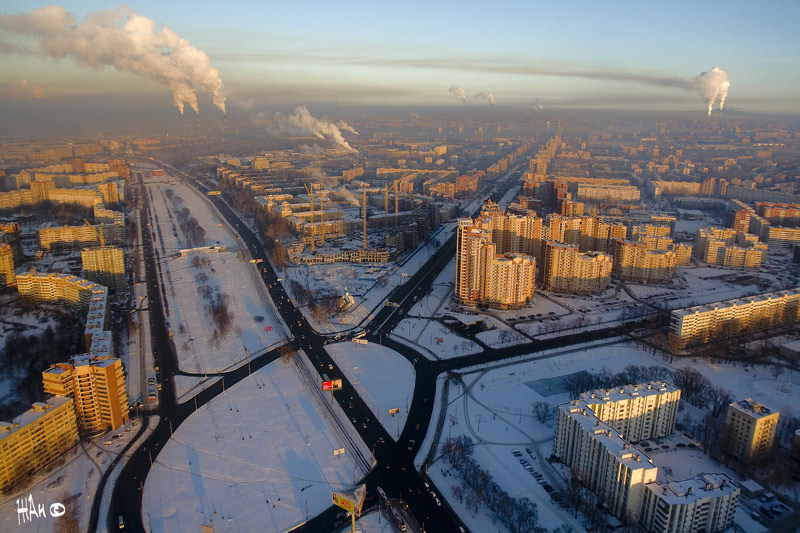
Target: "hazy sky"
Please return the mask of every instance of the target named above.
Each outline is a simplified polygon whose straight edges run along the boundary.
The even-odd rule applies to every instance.
[[[228,1],[186,0],[133,1],[115,8],[119,13],[135,13],[154,21],[156,33],[164,26],[188,42],[180,54],[163,34],[151,49],[161,58],[114,58],[125,49],[103,34],[86,49],[74,54],[62,33],[43,44],[44,36],[69,30],[53,28],[52,16],[32,30],[18,16],[52,4],[35,0],[0,0],[0,109],[69,105],[90,107],[94,97],[124,105],[149,99],[160,108],[182,101],[191,115],[193,89],[198,94],[200,114],[220,114],[211,99],[227,96],[227,110],[232,113],[316,103],[368,104],[465,105],[447,89],[454,85],[463,88],[470,106],[489,106],[487,98],[474,98],[477,93],[493,93],[498,105],[583,106],[646,109],[706,110],[703,97],[689,86],[696,76],[717,66],[731,73],[727,111],[800,112],[800,3],[796,1],[661,2],[405,1]],[[87,14],[109,8],[106,1],[57,3],[75,18],[76,31],[83,30]],[[179,61],[183,79],[164,70],[171,59]],[[121,28],[124,20],[94,24]],[[211,62],[203,64],[203,51]],[[123,73],[110,64],[122,65]]]

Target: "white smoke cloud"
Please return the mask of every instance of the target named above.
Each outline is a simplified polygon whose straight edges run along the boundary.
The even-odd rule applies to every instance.
[[[467,96],[465,90],[462,88],[453,85],[449,88],[449,92],[450,92],[465,103],[467,102]]]
[[[190,44],[168,28],[162,27],[156,31],[154,21],[134,12],[119,10],[105,10],[89,14],[83,22],[77,22],[71,14],[60,6],[47,6],[25,14],[0,16],[0,27],[9,33],[32,37],[37,41],[38,48],[32,49],[8,45],[0,48],[2,52],[27,53],[57,59],[71,58],[84,67],[111,66],[122,72],[129,72],[168,86],[172,92],[174,104],[183,115],[184,105],[188,105],[199,114],[195,86],[212,93],[214,104],[224,113],[226,99],[223,85],[217,69],[212,67],[208,55]]]
[[[280,128],[290,134],[314,136],[323,140],[328,139],[340,146],[351,152],[356,152],[344,138],[339,127],[328,119],[318,119],[312,116],[305,106],[298,106],[292,115],[284,115],[278,112],[274,117]],[[355,133],[354,129],[345,123],[339,123],[345,125],[347,131],[351,131]]]
[[[12,77],[4,84],[2,84],[2,92],[8,96],[15,99],[25,99],[29,98],[38,99],[46,99],[47,97],[43,90],[38,86],[27,80]]]
[[[352,133],[356,135],[360,135],[354,128],[344,121],[340,119],[336,124],[339,129],[343,131],[346,131]]]
[[[714,103],[719,100],[719,110],[722,111],[725,103],[730,85],[729,76],[729,72],[715,66],[710,71],[702,73],[695,78],[695,90],[698,90],[704,97],[707,107],[708,116],[711,116]]]
[[[475,95],[475,98],[479,98],[486,99],[488,100],[490,104],[494,105],[496,103],[496,99],[492,93],[486,93],[480,92]]]

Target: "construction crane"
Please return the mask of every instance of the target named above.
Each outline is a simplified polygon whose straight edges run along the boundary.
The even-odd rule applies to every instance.
[[[385,195],[385,212],[387,219],[389,214],[388,201],[388,195],[391,190],[394,189],[395,193],[394,199],[395,209],[394,208],[395,216],[395,228],[398,224],[398,211],[399,201],[398,203],[399,191],[398,186],[399,180],[394,180],[394,184],[389,188],[386,184],[384,193]],[[386,218],[383,220],[385,221],[384,226],[386,223]]]
[[[103,232],[98,230],[96,226],[91,224],[88,220],[84,219],[85,224],[93,229],[93,230],[97,236],[101,246],[100,245],[101,249],[105,249],[105,242]]]
[[[314,207],[312,190],[307,184],[303,184],[308,194],[310,202],[311,212],[311,246],[312,254],[315,253],[315,239],[314,216]]]

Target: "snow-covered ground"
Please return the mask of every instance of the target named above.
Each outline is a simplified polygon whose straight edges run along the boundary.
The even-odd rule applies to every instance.
[[[660,358],[624,342],[606,343],[532,355],[533,361],[509,362],[491,369],[486,367],[464,370],[462,383],[439,383],[439,389],[449,387],[447,414],[440,443],[450,436],[467,435],[475,442],[474,457],[502,488],[515,498],[526,497],[538,505],[540,525],[551,529],[569,523],[577,532],[585,527],[568,512],[555,505],[535,479],[522,468],[511,450],[521,450],[525,458],[557,489],[566,487],[568,471],[543,461],[552,453],[553,422],[542,424],[533,417],[532,404],[540,401],[554,406],[569,400],[568,392],[558,378],[580,371],[618,373],[631,364],[643,366],[669,366]],[[741,365],[715,365],[708,361],[676,360],[674,367],[691,366],[709,378],[716,385],[729,389],[736,399],[751,397],[775,409],[780,409],[789,404],[800,386],[800,374],[787,371],[776,380],[766,369],[747,368]],[[713,461],[698,448],[676,446],[677,442],[689,443],[694,441],[677,432],[662,441],[650,456],[659,468],[659,480],[685,479],[701,472],[725,472],[735,480],[742,480],[737,473]],[[488,508],[482,506],[476,514],[455,496],[452,490],[461,483],[445,458],[437,450],[433,463],[428,466],[429,476],[472,531],[494,531],[501,527],[492,520]],[[432,441],[430,433],[422,446],[427,450]],[[416,459],[419,467],[425,455],[421,453]],[[524,449],[532,448],[533,459]],[[686,412],[696,408],[686,405]]]
[[[249,263],[250,257],[245,247],[205,197],[190,186],[168,178],[147,178],[145,187],[151,195],[152,222],[156,235],[155,247],[160,253],[160,269],[167,299],[166,311],[181,370],[198,373],[213,372],[229,369],[286,341],[285,327],[273,307],[255,265]],[[228,250],[217,253],[191,253],[181,257],[177,250],[187,247],[186,238],[174,214],[181,206],[185,206],[207,234],[205,245],[217,243]],[[208,302],[215,297],[224,298],[230,317],[230,325],[226,328],[215,325]],[[184,394],[186,390],[178,388],[178,395]],[[173,199],[168,198],[168,190],[172,191]],[[155,230],[156,219],[161,231]]]
[[[51,517],[49,509],[51,505],[57,503],[63,504],[68,512],[75,516],[79,531],[87,531],[92,503],[101,477],[110,464],[139,429],[139,420],[133,420],[109,434],[103,435],[76,445],[32,477],[29,482],[0,497],[0,530],[9,532],[32,533],[46,533],[62,531],[61,519]],[[21,522],[22,518],[17,513],[17,499],[27,498],[31,496],[37,507],[42,504],[48,516],[32,516],[30,521]],[[113,487],[113,479],[110,479],[107,487]],[[146,439],[147,432],[139,440]],[[117,439],[111,435],[121,435]]]
[[[326,345],[327,351],[335,361],[338,368],[343,371],[349,382],[353,384],[360,396],[378,418],[388,433],[396,439],[405,425],[411,399],[414,393],[415,373],[413,365],[398,353],[379,344],[372,343],[365,345],[349,342]],[[388,410],[398,408],[398,413],[390,415]]]
[[[181,425],[159,455],[146,481],[143,506],[143,521],[153,531],[197,531],[203,523],[213,527],[218,531],[285,531],[316,515],[330,505],[331,491],[351,488],[364,474],[352,448],[344,441],[323,404],[326,400],[315,392],[300,378],[295,365],[276,361],[257,371],[198,410]],[[359,452],[369,460],[369,449],[358,439]],[[337,456],[332,455],[338,448],[345,448],[345,453]],[[338,419],[346,428],[351,425],[342,417]]]

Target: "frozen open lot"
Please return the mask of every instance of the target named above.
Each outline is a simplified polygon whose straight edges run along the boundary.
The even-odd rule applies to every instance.
[[[257,270],[244,246],[204,196],[188,185],[168,178],[151,178],[146,181],[146,188],[151,198],[153,225],[157,223],[155,247],[160,256],[159,264],[166,297],[166,311],[181,370],[198,373],[213,372],[230,368],[285,341],[284,326],[273,308]],[[198,243],[191,240],[180,223],[176,211],[186,208],[205,233],[205,239]],[[220,245],[228,249],[215,253],[190,252],[184,255],[179,254],[180,249],[189,247],[190,242],[196,246]],[[226,313],[219,313],[220,303],[225,306]],[[227,319],[219,319],[221,315],[227,315]],[[186,391],[178,389],[178,395]]]
[[[198,531],[204,523],[218,531],[285,531],[316,515],[329,506],[331,490],[352,489],[354,479],[360,479],[364,474],[351,449],[341,438],[332,420],[298,374],[295,365],[276,361],[254,373],[201,408],[181,425],[159,455],[146,481],[143,506],[143,522],[154,531]],[[369,459],[369,450],[359,441],[362,453]],[[345,447],[345,454],[334,456],[333,451]]]
[[[415,374],[413,366],[403,356],[388,348],[372,343],[365,345],[349,342],[328,345],[326,349],[336,363],[356,389],[361,397],[380,421],[389,434],[396,439],[405,425],[409,406],[414,392]],[[398,413],[390,415],[388,410],[398,408]]]

